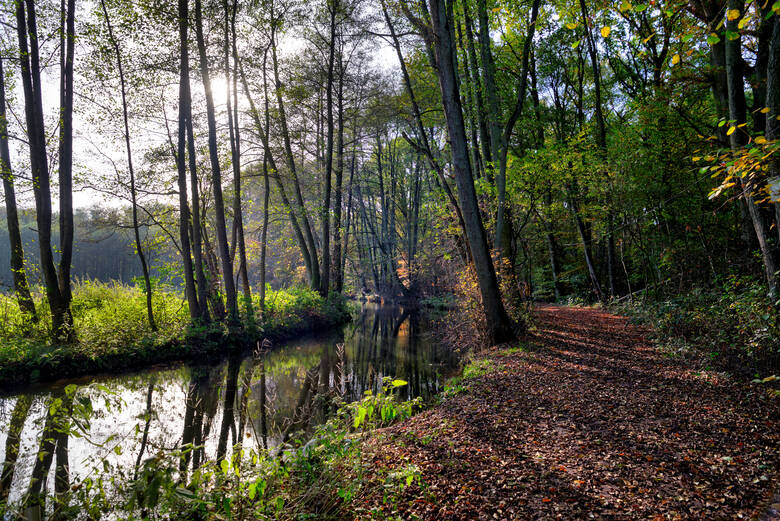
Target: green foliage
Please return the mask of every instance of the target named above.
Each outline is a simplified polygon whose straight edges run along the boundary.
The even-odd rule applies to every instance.
[[[673,296],[660,302],[638,301],[620,306],[620,310],[631,314],[634,318],[652,326],[655,340],[673,356],[703,355],[709,365],[729,369],[745,376],[776,374],[780,365],[780,319],[766,295],[766,286],[749,277],[730,276],[720,281],[719,285],[710,289],[696,288],[686,294]]]
[[[159,287],[153,294],[153,307],[158,330],[153,332],[147,321],[145,294],[140,287],[83,280],[73,285],[72,311],[77,342],[69,345],[51,345],[51,318],[48,305],[40,288],[35,293],[39,319],[36,323],[22,313],[13,295],[0,294],[0,381],[29,381],[108,370],[125,369],[160,361],[185,358],[192,355],[225,354],[225,343],[215,341],[229,334],[221,324],[191,325],[186,300],[170,287]],[[326,300],[312,290],[293,288],[289,290],[270,291],[267,296],[267,314],[259,329],[248,325],[242,338],[230,341],[227,348],[238,349],[246,345],[254,345],[255,336],[269,337],[277,341],[317,329],[345,322],[349,317],[343,298],[333,294]]]
[[[446,383],[444,390],[442,394],[444,398],[465,392],[471,382],[485,375],[498,370],[500,367],[492,360],[488,358],[477,358],[470,361],[464,366],[460,375],[452,378]],[[509,351],[515,348],[510,348],[505,351]]]
[[[237,444],[228,459],[205,462],[183,481],[178,473],[179,461],[187,451],[159,451],[144,461],[133,479],[120,468],[110,468],[104,460],[100,478],[88,478],[71,488],[70,505],[96,519],[109,512],[123,519],[199,519],[203,520],[298,519],[342,519],[346,512],[358,512],[366,497],[381,491],[384,504],[393,505],[403,490],[413,484],[422,485],[420,468],[410,463],[387,470],[376,467],[364,453],[364,446],[356,435],[357,428],[364,437],[373,429],[405,419],[420,408],[419,400],[400,401],[396,391],[406,385],[405,381],[386,378],[381,393],[367,394],[363,400],[353,404],[343,404],[329,421],[319,426],[310,441],[298,440],[271,452]],[[113,494],[107,494],[107,482],[118,490]],[[110,449],[110,440],[103,444]],[[360,417],[357,427],[354,419]]]

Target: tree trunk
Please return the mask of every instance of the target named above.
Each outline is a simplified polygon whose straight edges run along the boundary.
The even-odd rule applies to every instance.
[[[61,13],[60,64],[61,68],[60,87],[60,113],[59,156],[59,211],[60,259],[58,273],[58,280],[67,329],[66,337],[68,341],[74,341],[73,321],[70,309],[70,304],[72,299],[70,277],[73,249],[74,233],[72,187],[73,139],[73,125],[72,121],[74,94],[73,89],[74,73],[73,69],[75,30],[75,0],[61,0]]]
[[[436,40],[435,51],[438,67],[437,71],[449,136],[451,142],[453,167],[458,187],[458,193],[466,227],[467,239],[471,250],[482,298],[488,329],[488,339],[491,344],[498,344],[515,338],[511,323],[503,304],[494,268],[489,252],[484,229],[479,211],[469,160],[467,142],[456,77],[456,58],[452,40],[451,25],[447,15],[447,10],[442,0],[429,0],[432,25]]]
[[[765,139],[770,140],[780,139],[780,19],[776,14],[773,18],[773,30],[768,52],[769,57],[767,71],[766,105],[769,109],[766,119]],[[775,183],[780,182],[780,157],[776,153],[774,159],[769,166],[768,179]],[[780,202],[774,201],[776,222],[780,224]],[[777,233],[780,242],[780,226],[778,226]]]
[[[217,245],[221,262],[222,274],[229,318],[230,322],[234,323],[238,321],[237,297],[233,275],[233,267],[230,256],[226,228],[224,202],[222,190],[222,181],[217,144],[217,130],[208,59],[203,29],[201,4],[201,0],[195,0],[195,20],[196,38],[200,62],[200,70],[205,93],[208,130],[208,144],[210,161],[212,173],[212,187],[213,191]]]
[[[21,311],[31,317],[36,323],[38,319],[33,299],[31,295],[24,265],[24,252],[19,223],[14,181],[10,158],[7,129],[5,86],[5,77],[2,58],[0,56],[0,173],[2,177],[6,211],[6,216],[10,246],[10,265],[12,273],[15,294]]]
[[[235,80],[236,72],[231,73],[230,66],[230,56],[231,18],[227,0],[223,0],[224,16],[224,65],[227,89],[227,108],[229,137],[231,148],[231,160],[233,169],[234,193],[233,210],[234,228],[236,235],[233,246],[238,249],[239,259],[239,275],[242,281],[243,300],[246,308],[247,320],[252,323],[254,314],[252,309],[251,290],[248,277],[247,259],[243,220],[241,194],[240,132],[237,108],[237,97],[231,102],[231,93],[236,96],[235,82],[231,88],[231,80]],[[235,30],[235,18],[237,7],[237,0],[234,0],[232,13],[232,49],[234,66],[237,62],[237,48]]]
[[[152,302],[152,289],[149,271],[140,236],[138,217],[138,211],[135,174],[133,165],[126,94],[126,86],[121,51],[118,43],[114,36],[110,18],[105,4],[105,0],[101,0],[101,7],[106,20],[106,24],[110,41],[115,53],[120,82],[124,131],[124,136],[130,181],[130,190],[132,213],[132,223],[137,254],[142,268],[142,273],[144,280],[146,300],[147,315],[150,327],[153,332],[157,330],[154,318]]]
[[[271,37],[271,52],[275,90],[279,113],[279,121],[281,128],[287,165],[292,178],[296,205],[293,207],[288,205],[296,215],[295,221],[300,220],[300,225],[305,241],[306,248],[301,247],[304,258],[309,257],[309,276],[312,289],[319,289],[321,276],[316,244],[314,240],[312,229],[304,203],[296,168],[286,116],[285,106],[283,101],[281,83],[279,75],[275,33],[272,28]],[[281,187],[281,181],[278,177],[278,172],[272,164],[272,167],[277,174],[278,183]]]
[[[728,88],[728,100],[730,125],[738,128],[731,133],[729,142],[733,152],[737,152],[747,143],[747,136],[741,125],[747,121],[747,108],[744,90],[744,62],[742,58],[741,36],[732,40],[726,39],[726,72]],[[742,180],[745,202],[755,231],[762,257],[770,298],[776,299],[780,290],[780,282],[777,275],[778,268],[777,255],[773,248],[769,230],[757,205],[754,196],[762,180],[753,175]],[[728,5],[729,10],[735,9],[742,13],[744,9],[744,0],[729,0]],[[727,20],[726,25],[728,31],[738,32],[737,20]]]
[[[68,299],[63,295],[55,266],[51,240],[52,212],[50,176],[46,146],[46,136],[44,128],[38,35],[34,0],[21,0],[16,3],[16,14],[20,69],[23,88],[30,157],[30,164],[36,208],[36,220],[40,253],[40,262],[48,300],[52,316],[52,334],[55,341],[74,341],[72,317]],[[66,206],[61,208],[61,212],[66,213],[69,194],[64,194]],[[72,100],[72,94],[63,97],[63,101]],[[63,130],[60,137],[73,136]],[[72,85],[72,77],[63,86]],[[68,191],[67,183],[60,190]],[[67,146],[63,153],[67,156]],[[63,114],[66,119],[71,115]]]
[[[323,199],[320,218],[322,229],[321,237],[322,247],[321,257],[322,263],[320,274],[321,278],[319,291],[322,296],[326,297],[330,289],[330,220],[334,141],[333,96],[333,79],[336,39],[336,16],[339,5],[337,0],[330,0],[328,8],[330,12],[330,34],[326,91],[326,114],[327,136],[324,164]]]
[[[199,224],[196,219],[191,224],[189,206],[187,199],[186,154],[187,127],[190,110],[188,36],[188,0],[178,0],[178,17],[180,48],[179,112],[178,116],[177,172],[177,177],[179,197],[179,230],[185,286],[185,292],[188,303],[190,316],[193,322],[203,316],[201,308],[207,309],[205,296],[196,292],[193,271],[189,227],[193,228],[193,238],[199,234]],[[193,210],[197,209],[199,203],[193,191]],[[199,283],[201,282],[201,270],[198,275]]]

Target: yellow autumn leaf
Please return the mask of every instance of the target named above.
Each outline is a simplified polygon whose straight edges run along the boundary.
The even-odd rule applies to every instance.
[[[727,12],[727,18],[730,22],[731,21],[738,19],[740,16],[740,11],[737,9],[728,9]]]
[[[675,54],[672,58],[671,62],[672,62],[673,65],[677,65],[680,61],[680,57],[679,54]]]
[[[767,143],[767,141],[765,137],[763,136],[759,136],[755,138],[754,142],[757,144],[762,145]]]
[[[769,112],[770,111],[769,107],[763,107],[760,112],[763,114],[765,114]]]
[[[738,25],[738,29],[743,29],[750,19],[750,16],[747,16],[745,17],[739,21]]]
[[[735,126],[731,126],[726,133],[728,137],[736,131],[736,127]]]
[[[571,22],[566,24],[566,27],[571,30],[575,29],[577,26],[577,24],[575,23],[571,23]]]
[[[630,1],[626,0],[622,0],[624,1],[621,3],[620,10],[621,12],[629,10],[631,10],[633,7]]]
[[[611,27],[609,26],[604,26],[601,30],[601,34],[603,38],[608,38],[611,32]]]

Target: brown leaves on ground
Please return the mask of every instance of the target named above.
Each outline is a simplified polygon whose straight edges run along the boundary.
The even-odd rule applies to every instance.
[[[421,468],[423,485],[407,487],[395,505],[387,505],[376,495],[373,506],[389,513],[395,511],[405,519],[585,519],[715,520],[751,519],[765,510],[778,477],[778,403],[759,386],[738,384],[719,374],[699,373],[659,353],[645,339],[642,331],[623,318],[593,309],[543,307],[537,310],[538,329],[529,340],[536,347],[530,352],[488,351],[496,369],[471,383],[466,391],[393,428],[373,447],[375,462],[388,468],[414,463]]]

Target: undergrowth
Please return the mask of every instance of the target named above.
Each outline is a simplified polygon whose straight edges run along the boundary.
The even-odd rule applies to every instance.
[[[222,324],[191,325],[186,300],[176,288],[158,288],[153,294],[153,308],[157,331],[152,331],[147,319],[145,293],[138,287],[112,283],[81,281],[73,285],[72,310],[76,343],[66,345],[51,343],[51,317],[44,293],[40,288],[33,288],[38,318],[35,322],[22,313],[13,295],[0,294],[0,384],[33,381],[95,372],[139,367],[154,362],[185,358],[189,356],[221,355],[230,350],[251,346],[257,339],[266,338],[278,341],[321,328],[337,325],[349,319],[343,299],[335,295],[326,299],[310,289],[296,288],[267,292],[265,318],[256,317],[252,324],[242,324],[238,331],[230,331]],[[253,308],[256,314],[260,308],[258,298],[254,297]]]
[[[650,326],[653,340],[671,356],[699,359],[705,367],[723,369],[746,378],[771,376],[780,373],[780,319],[775,306],[766,296],[766,286],[748,277],[729,276],[712,288],[695,288],[685,294],[671,296],[663,300],[640,300],[612,306],[618,311],[629,315],[636,321]]]
[[[89,477],[73,485],[66,496],[55,498],[58,511],[66,518],[113,519],[246,520],[276,519],[280,520],[391,519],[394,505],[406,487],[412,485],[423,486],[420,469],[413,464],[395,465],[391,468],[375,464],[363,443],[375,430],[409,418],[421,408],[420,398],[403,402],[396,390],[408,384],[404,381],[386,378],[381,392],[374,394],[368,391],[361,401],[343,404],[338,396],[331,396],[336,412],[327,422],[319,426],[310,440],[302,438],[268,450],[250,444],[250,439],[233,447],[232,454],[219,461],[207,461],[190,472],[181,472],[180,461],[196,447],[188,446],[174,450],[160,450],[143,462],[133,478],[126,470],[105,460],[101,462],[100,479]],[[385,505],[383,511],[365,508],[369,498]]]

